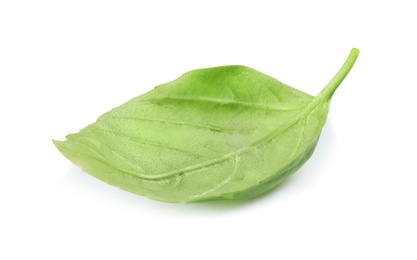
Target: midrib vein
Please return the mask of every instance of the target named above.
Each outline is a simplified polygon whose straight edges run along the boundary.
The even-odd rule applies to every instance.
[[[163,119],[151,118],[129,117],[106,117],[102,119],[99,120],[101,121],[114,120],[136,120],[141,121],[156,122],[169,124],[181,126],[186,126],[190,127],[208,129],[215,132],[222,132],[227,133],[231,132],[232,133],[236,132],[243,133],[252,133],[256,131],[257,130],[247,129],[243,129],[223,128],[219,127],[200,124],[196,123],[192,123],[180,121],[167,120]]]
[[[137,174],[136,176],[140,178],[152,180],[166,178],[175,175],[184,174],[204,167],[213,165],[227,160],[235,156],[239,156],[252,150],[260,146],[269,142],[295,124],[305,116],[308,114],[323,101],[323,97],[315,97],[305,108],[305,109],[300,112],[299,116],[294,118],[294,120],[290,121],[285,127],[281,127],[255,142],[248,146],[234,152],[229,153],[217,158],[190,166],[184,167],[184,168],[172,171],[157,175],[150,176],[148,175],[144,176]]]
[[[185,173],[200,169],[200,168],[213,165],[227,160],[236,156],[240,156],[240,155],[250,151],[255,148],[272,140],[276,137],[281,133],[285,131],[293,125],[297,123],[302,117],[311,112],[314,108],[320,104],[323,98],[317,97],[311,101],[301,113],[300,115],[293,120],[288,123],[285,127],[282,127],[274,131],[267,135],[263,138],[246,147],[231,153],[222,156],[205,162],[200,163],[180,169],[172,171],[157,175],[152,176],[129,172],[126,171],[109,164],[109,163],[89,154],[88,157],[94,158],[99,161],[123,173],[137,178],[141,178],[145,180],[156,180]],[[61,145],[61,147],[67,150],[73,150]],[[77,151],[73,151],[79,154],[84,154]]]
[[[278,111],[290,111],[295,110],[299,108],[299,106],[289,107],[275,107],[267,105],[258,104],[239,101],[226,99],[206,98],[189,97],[185,97],[169,96],[171,97],[167,97],[153,98],[144,99],[141,101],[149,101],[168,100],[187,101],[208,102],[215,103],[223,105],[227,105],[234,104],[242,106],[248,107],[265,110]]]

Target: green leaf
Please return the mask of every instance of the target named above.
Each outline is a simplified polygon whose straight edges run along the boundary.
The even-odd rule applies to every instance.
[[[302,166],[309,158],[313,152],[327,117],[330,100],[334,92],[353,66],[359,53],[358,49],[352,49],[348,59],[337,74],[318,96],[314,97],[290,87],[275,79],[246,66],[225,66],[189,71],[174,81],[158,86],[153,90],[126,103],[104,114],[94,123],[84,128],[79,133],[67,135],[65,142],[53,141],[61,153],[84,171],[114,186],[157,200],[169,202],[185,202],[216,199],[242,199],[251,198],[270,190]]]

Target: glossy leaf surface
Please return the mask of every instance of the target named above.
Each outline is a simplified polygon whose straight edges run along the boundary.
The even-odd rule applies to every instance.
[[[346,62],[338,73],[319,95],[315,97],[290,87],[273,78],[248,67],[240,66],[226,66],[190,71],[174,81],[158,86],[153,90],[130,101],[104,114],[94,123],[84,128],[79,133],[67,135],[65,142],[53,141],[61,153],[84,171],[112,185],[153,199],[170,202],[184,202],[214,199],[242,199],[254,197],[267,191],[274,187],[304,164],[312,154],[327,116],[331,97],[338,86],[351,69],[359,53],[358,49],[353,49]]]

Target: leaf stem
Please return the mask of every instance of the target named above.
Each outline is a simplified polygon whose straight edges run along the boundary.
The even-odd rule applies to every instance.
[[[330,100],[338,87],[342,82],[350,71],[354,64],[360,52],[357,48],[352,48],[352,49],[348,57],[343,65],[340,69],[336,74],[325,87],[319,94],[317,97],[321,97],[327,100]]]

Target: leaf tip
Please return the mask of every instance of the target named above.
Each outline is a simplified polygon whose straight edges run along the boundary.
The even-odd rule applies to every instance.
[[[55,146],[56,147],[59,149],[59,146],[63,143],[65,143],[63,141],[59,141],[57,140],[51,139],[52,142]]]
[[[52,141],[54,145],[59,151],[62,155],[63,155],[68,159],[70,159],[73,155],[74,151],[71,149],[70,148],[67,142],[68,141],[60,141],[52,139]]]

